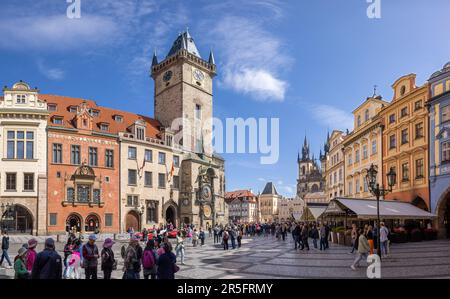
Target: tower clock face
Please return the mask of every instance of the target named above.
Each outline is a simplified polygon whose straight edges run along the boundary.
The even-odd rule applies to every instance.
[[[165,82],[169,81],[172,77],[173,73],[172,71],[168,71],[164,74],[163,79]]]
[[[194,79],[198,81],[203,81],[205,77],[204,73],[201,71],[197,69],[196,68],[193,72]]]
[[[208,185],[204,185],[201,190],[201,197],[202,199],[207,201],[211,200],[212,195],[212,191],[210,186]]]

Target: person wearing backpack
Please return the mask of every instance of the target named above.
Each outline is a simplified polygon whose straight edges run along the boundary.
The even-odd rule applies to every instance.
[[[62,279],[62,259],[60,255],[56,252],[55,247],[55,243],[52,238],[48,238],[45,242],[45,249],[41,252],[37,254],[36,259],[33,265],[32,274],[32,279]]]
[[[137,251],[137,247],[139,246],[139,237],[135,236],[133,236],[130,240],[130,242],[124,254],[124,272],[123,279],[138,279],[138,276],[136,274],[136,264],[140,262]]]
[[[229,238],[229,234],[228,230],[224,230],[223,235],[223,240],[224,250],[228,250],[229,248],[228,242]]]
[[[146,246],[143,252],[142,263],[143,269],[144,279],[148,279],[150,275],[151,280],[156,279],[157,269],[157,254],[155,249],[155,245],[153,240],[149,240],[146,244]]]
[[[34,262],[35,262],[37,254],[35,250],[36,247],[38,243],[36,239],[34,238],[33,238],[29,240],[27,245],[28,249],[27,248],[25,256],[24,258],[26,262],[26,267],[28,272],[31,274]]]
[[[111,274],[113,270],[117,267],[117,265],[112,248],[115,242],[110,238],[106,238],[104,242],[102,251],[101,252],[101,271],[102,269],[104,275],[104,279],[108,280],[111,279]]]

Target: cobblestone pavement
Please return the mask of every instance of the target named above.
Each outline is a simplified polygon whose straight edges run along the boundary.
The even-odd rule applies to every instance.
[[[281,278],[285,279],[300,278],[366,278],[366,271],[365,262],[361,263],[362,267],[354,271],[349,267],[355,257],[353,254],[349,254],[350,248],[330,243],[330,250],[320,251],[313,248],[310,241],[311,251],[295,251],[291,237],[284,241],[277,241],[271,237],[269,238],[244,238],[242,248],[228,251],[224,251],[220,244],[213,245],[212,238],[208,238],[204,247],[198,247],[186,246],[186,265],[180,265],[180,271],[175,275],[179,279],[265,279]],[[450,239],[416,243],[392,244],[390,257],[383,259],[381,270],[382,278],[450,278]],[[113,278],[121,278],[122,274],[121,270],[123,263],[120,257],[120,248],[123,243],[117,242],[113,248],[119,261],[119,269],[112,274]],[[13,270],[0,268],[0,277],[11,278],[14,274]],[[21,244],[13,244],[9,252],[12,259],[15,255]],[[63,247],[63,243],[57,243],[57,249],[61,252]],[[44,247],[41,242],[38,247],[38,252]],[[99,270],[99,278],[103,275]],[[103,242],[98,242],[99,248]]]

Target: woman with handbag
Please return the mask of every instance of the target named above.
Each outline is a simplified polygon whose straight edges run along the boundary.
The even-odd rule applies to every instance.
[[[104,275],[104,279],[108,280],[111,279],[111,275],[112,271],[117,269],[117,262],[114,257],[114,253],[112,249],[112,245],[113,246],[115,242],[111,239],[110,238],[106,238],[103,245],[103,248],[101,252],[101,270],[103,271]]]

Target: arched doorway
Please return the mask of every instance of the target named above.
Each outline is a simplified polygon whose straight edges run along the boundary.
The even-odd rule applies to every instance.
[[[82,219],[80,215],[73,213],[74,214],[70,214],[66,220],[66,231],[73,230],[71,231],[76,230],[76,232],[81,232],[81,227],[82,229],[81,223],[82,225]]]
[[[168,206],[166,210],[165,215],[166,223],[168,224],[170,223],[174,225],[175,227],[176,223],[175,221],[176,219],[176,214],[175,210],[173,206]]]
[[[444,195],[443,195],[438,203],[437,210],[438,231],[439,237],[448,238],[450,238],[450,187]]]
[[[410,203],[417,207],[423,210],[428,211],[428,207],[424,200],[420,197],[417,197]]]
[[[314,184],[311,189],[312,193],[315,193],[319,191],[319,189],[317,185],[318,184]]]
[[[13,205],[3,212],[1,219],[1,226],[2,230],[7,230],[11,234],[33,234],[33,218],[31,212],[26,208],[20,205]]]
[[[95,214],[91,214],[87,216],[85,222],[85,231],[88,232],[98,232],[100,229],[100,222],[99,217]]]
[[[140,231],[140,218],[137,212],[135,211],[130,211],[126,216],[126,228],[124,228],[128,231],[129,228],[133,228],[133,229],[135,232]]]

